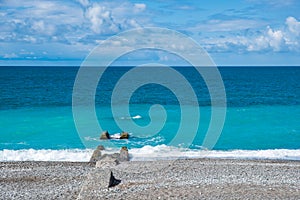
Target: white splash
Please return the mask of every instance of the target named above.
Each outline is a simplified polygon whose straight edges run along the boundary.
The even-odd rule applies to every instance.
[[[119,118],[123,120],[136,119],[140,119],[143,117],[140,115],[134,115],[136,116],[131,116],[133,117],[129,116],[123,117],[125,116]]]
[[[210,150],[190,149],[173,147],[165,145],[161,145],[153,146],[147,145],[141,148],[135,148],[129,149],[130,156],[132,161],[157,160],[165,160],[187,158],[220,158],[224,159],[228,158],[233,159],[265,159],[288,160],[300,160],[300,149],[291,150],[289,149],[281,149],[259,150],[240,150],[224,151]],[[43,149],[43,150],[28,149],[18,150],[9,150],[5,149],[0,151],[0,161],[64,161],[81,162],[85,162],[89,161],[93,151],[92,149],[84,149],[86,150],[78,149],[56,150]],[[109,149],[109,148],[102,153],[112,153],[119,152],[119,149]]]

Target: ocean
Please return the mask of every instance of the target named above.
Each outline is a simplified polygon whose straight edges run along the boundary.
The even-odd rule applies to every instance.
[[[130,134],[130,140],[123,140],[113,139],[108,142],[99,140],[100,133],[94,130],[87,117],[86,124],[86,134],[79,133],[74,123],[72,109],[72,95],[74,83],[79,67],[0,67],[0,161],[40,160],[49,161],[88,161],[94,148],[101,143],[107,147],[106,153],[117,152],[121,146],[128,146],[132,160],[146,160],[184,158],[199,158],[203,157],[257,159],[277,159],[300,160],[300,67],[218,67],[226,90],[227,106],[226,117],[223,129],[217,142],[212,149],[206,149],[202,144],[210,123],[211,111],[211,103],[209,91],[201,76],[191,67],[174,67],[174,69],[184,76],[192,86],[196,94],[199,106],[196,108],[190,107],[191,113],[195,109],[200,109],[200,119],[197,133],[186,132],[186,137],[193,135],[192,141],[188,143],[171,143],[180,125],[180,106],[175,94],[167,88],[157,84],[148,84],[135,90],[130,99],[130,116],[112,115],[111,102],[112,91],[118,80],[132,67],[109,67],[104,74],[99,83],[95,98],[96,111],[99,123],[114,136],[123,131],[118,126],[115,120],[116,117],[125,123],[132,120],[139,126],[147,126],[150,122],[149,109],[151,105],[158,104],[165,108],[167,115],[167,119],[163,127],[155,134],[140,133],[133,130],[127,130]],[[160,118],[154,114],[153,121]],[[121,103],[117,106],[127,106]]]

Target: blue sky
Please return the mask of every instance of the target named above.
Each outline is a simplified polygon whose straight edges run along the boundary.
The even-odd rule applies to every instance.
[[[197,41],[210,55],[218,66],[235,65],[300,65],[300,1],[296,0],[234,0],[228,1],[222,0],[200,1],[146,0],[116,1],[68,0],[64,1],[60,0],[23,0],[0,0],[0,65],[80,65],[89,52],[103,40],[120,32],[134,28],[147,27],[162,27],[176,30],[187,35]]]

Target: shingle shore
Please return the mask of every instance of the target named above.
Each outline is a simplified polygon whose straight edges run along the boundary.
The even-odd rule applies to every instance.
[[[97,185],[99,176],[96,175],[101,173],[102,168],[95,168],[94,164],[86,163],[58,162],[0,162],[0,199],[75,199],[79,196],[79,199],[298,199],[300,196],[300,162],[294,161],[246,160],[214,159],[188,159],[186,160],[164,161],[135,161],[125,162],[115,166],[112,170],[116,178],[121,179],[121,183],[115,187],[102,189]]]

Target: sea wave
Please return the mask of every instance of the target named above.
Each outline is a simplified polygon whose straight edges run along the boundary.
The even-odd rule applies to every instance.
[[[164,145],[150,146],[148,145],[141,148],[133,148],[129,150],[131,159],[133,161],[167,160],[181,159],[188,158],[210,158],[233,159],[260,159],[283,160],[300,160],[300,149],[281,149],[259,150],[233,150],[229,151],[209,150],[192,149],[180,148]],[[0,151],[0,161],[64,161],[81,162],[85,162],[89,161],[93,151],[92,149],[84,149],[86,150],[79,149],[57,150],[51,150],[47,149],[39,150],[32,149],[14,150],[9,150],[5,149]],[[109,148],[102,153],[114,153],[120,151],[117,149],[109,149]]]
[[[140,115],[136,115],[134,116],[126,116],[120,117],[121,120],[125,120],[134,119],[140,119],[143,117]]]
[[[33,149],[11,150],[10,150],[5,149],[0,151],[0,161],[63,161],[80,162],[84,162],[89,161],[90,158],[93,151],[94,150],[88,149],[84,150],[78,149],[56,150],[45,149],[39,150]]]
[[[169,159],[192,158],[213,158],[236,159],[272,159],[277,160],[275,159],[284,160],[300,160],[300,149],[293,150],[291,149],[280,149],[258,150],[230,150],[226,151],[216,150],[192,149],[181,148],[173,147],[165,145],[159,145],[157,146],[145,146],[141,148],[131,149],[130,152],[132,156],[132,160],[162,160]]]

